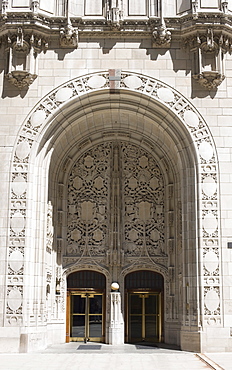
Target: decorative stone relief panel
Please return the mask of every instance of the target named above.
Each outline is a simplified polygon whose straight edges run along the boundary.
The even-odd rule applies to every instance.
[[[107,231],[109,228],[109,220],[107,215],[109,215],[110,173],[110,163],[112,152],[112,145],[109,143],[97,146],[83,155],[75,164],[69,179],[68,190],[68,226],[67,245],[66,256],[98,256],[105,255],[108,244]]]
[[[69,177],[68,192],[68,230],[66,256],[83,256],[105,256],[114,250],[131,257],[149,256],[160,256],[165,255],[164,248],[164,182],[159,168],[153,157],[144,150],[134,145],[123,142],[109,142],[97,146],[82,155],[75,164]],[[120,264],[118,258],[115,264]]]
[[[124,221],[124,233],[125,237],[124,244],[124,250],[125,256],[140,256],[148,254],[149,256],[165,255],[164,234],[164,182],[159,168],[154,158],[145,151],[131,144],[126,143],[122,145],[123,180],[123,187]]]
[[[204,263],[202,273],[204,302],[206,309],[204,319],[206,325],[221,324],[221,318],[220,303],[216,309],[217,296],[221,301],[221,284],[219,232],[218,190],[218,172],[216,152],[210,132],[205,122],[198,112],[185,97],[166,84],[153,78],[129,72],[122,72],[117,81],[118,89],[137,91],[150,99],[154,99],[173,113],[187,129],[195,147],[198,158],[198,170],[200,179],[199,190],[200,194],[199,211],[199,219],[203,224],[202,234],[200,236],[200,256]],[[43,98],[30,114],[23,125],[16,145],[12,168],[11,216],[8,259],[13,251],[20,251],[23,256],[25,245],[25,225],[27,224],[28,182],[29,161],[31,149],[38,134],[43,130],[48,118],[58,113],[60,107],[82,95],[95,90],[110,88],[109,72],[95,73],[76,78],[61,85]],[[23,297],[23,275],[18,274],[18,267],[22,261],[20,254],[13,255],[12,260],[20,258],[13,276],[12,267],[14,263],[9,264],[8,273],[8,289],[12,289],[13,285]],[[208,252],[209,248],[213,248],[212,252],[217,256],[219,262],[218,266],[212,272],[213,266],[208,270],[212,257]],[[11,316],[7,315],[9,325],[20,321],[19,307]],[[209,220],[213,221],[213,228],[209,227]],[[16,225],[15,219],[19,220],[20,227]],[[213,275],[213,279],[208,279],[209,273]],[[96,237],[98,240],[100,234],[96,232]],[[214,293],[208,294],[210,288]],[[140,215],[144,212],[141,206]],[[153,209],[148,203],[146,207]],[[215,305],[211,305],[210,301],[214,301]],[[89,206],[94,208],[93,204]]]

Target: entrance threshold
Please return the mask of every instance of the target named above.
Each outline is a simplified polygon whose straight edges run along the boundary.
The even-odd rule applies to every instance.
[[[90,342],[86,343],[82,342],[71,342],[57,345],[53,345],[44,350],[44,353],[78,353],[82,352],[85,353],[91,353],[91,351],[99,353],[120,353],[118,354],[129,353],[144,353],[164,353],[168,354],[179,353],[187,353],[180,350],[180,348],[174,345],[170,345],[162,343],[157,343],[155,347],[153,342],[151,346],[146,343],[142,343],[130,344],[126,343],[121,345],[111,345],[103,343],[97,344],[94,342]]]

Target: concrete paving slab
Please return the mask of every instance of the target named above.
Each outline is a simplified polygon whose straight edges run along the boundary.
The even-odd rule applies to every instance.
[[[98,354],[94,353],[86,354],[75,353],[69,354],[45,354],[38,353],[34,354],[4,354],[0,355],[0,370],[17,370],[21,369],[26,370],[73,370],[71,369],[80,370],[141,370],[149,369],[164,370],[194,370],[211,369],[193,354],[188,353],[175,355],[169,354],[141,354],[143,353],[133,354],[124,353],[122,354],[111,353]]]
[[[191,370],[214,369],[207,364],[193,353],[184,352],[169,346],[161,346],[157,347],[151,346],[145,346],[141,349],[142,346],[127,344],[120,346],[110,346],[102,343],[100,349],[89,349],[91,342],[83,349],[83,343],[68,343],[49,347],[43,351],[25,354],[0,354],[0,370],[7,370],[67,370],[144,370]],[[81,349],[76,349],[81,345]]]
[[[229,370],[231,370],[232,368],[232,352],[225,352],[221,353],[206,353],[205,355],[222,369]]]

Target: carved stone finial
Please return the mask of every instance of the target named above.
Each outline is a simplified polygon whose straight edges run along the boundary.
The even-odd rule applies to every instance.
[[[66,26],[60,29],[60,46],[66,48],[76,48],[78,44],[78,30],[72,27],[72,26],[69,22]]]
[[[152,32],[154,40],[154,46],[159,46],[169,47],[171,42],[171,32],[166,28],[165,24],[163,24],[159,26],[158,25],[157,29],[156,29]]]
[[[192,10],[193,18],[196,19],[198,18],[198,0],[192,0]]]
[[[31,9],[33,13],[38,13],[39,7],[39,1],[37,0],[33,0],[31,3]]]
[[[2,0],[2,14],[4,17],[5,18],[7,13],[8,5],[9,1],[8,3],[8,0]]]
[[[29,46],[29,45],[24,38],[24,36],[22,28],[18,28],[17,37],[16,35],[16,40],[12,45],[13,49],[18,52],[28,52]]]
[[[224,13],[228,13],[228,1],[226,1],[222,0],[221,3],[222,10]]]
[[[122,15],[121,4],[119,0],[108,0],[107,9],[107,23],[113,28],[119,29],[121,26],[122,19]]]
[[[207,53],[211,53],[216,51],[218,50],[218,46],[216,42],[214,41],[214,37],[213,30],[208,28],[206,38],[206,42],[202,44],[201,48]]]

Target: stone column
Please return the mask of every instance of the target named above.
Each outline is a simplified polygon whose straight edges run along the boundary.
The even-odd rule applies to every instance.
[[[110,295],[111,306],[110,315],[109,339],[109,344],[115,345],[124,344],[124,322],[121,310],[121,293],[119,292],[111,292]]]

